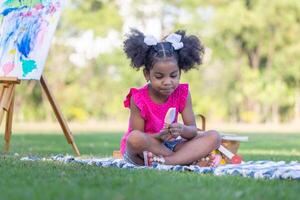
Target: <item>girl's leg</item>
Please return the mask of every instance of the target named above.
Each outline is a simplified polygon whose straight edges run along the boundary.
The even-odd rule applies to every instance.
[[[190,164],[208,155],[209,153],[218,148],[221,142],[221,138],[217,131],[210,130],[212,131],[207,131],[202,134],[197,135],[196,137],[191,140],[188,141],[177,145],[174,153],[168,156],[164,156],[166,165],[167,164],[173,165],[176,164]]]
[[[143,151],[147,151],[151,152],[156,155],[169,156],[174,153],[164,145],[163,146],[162,142],[155,138],[150,136],[147,134],[137,130],[135,130],[130,133],[130,135],[127,140],[126,148],[126,152],[127,154],[133,162],[140,165],[144,165],[143,155]]]

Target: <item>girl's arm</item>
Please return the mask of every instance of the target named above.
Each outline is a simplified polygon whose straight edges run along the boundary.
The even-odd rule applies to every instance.
[[[195,117],[192,107],[192,102],[190,93],[189,92],[185,107],[182,113],[181,113],[183,121],[184,124],[175,123],[170,125],[170,129],[171,133],[177,134],[186,139],[191,139],[197,135],[197,129]]]
[[[136,105],[133,99],[133,97],[131,97],[130,102],[130,116],[129,120],[130,126],[132,129],[133,130],[138,130],[144,132],[144,119],[141,117],[139,108]]]

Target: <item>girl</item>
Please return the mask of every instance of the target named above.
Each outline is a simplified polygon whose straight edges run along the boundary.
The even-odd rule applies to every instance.
[[[178,31],[168,36],[161,42],[156,41],[155,37],[149,36],[145,37],[144,34],[137,30],[133,30],[128,34],[124,44],[124,50],[131,62],[132,67],[138,69],[143,68],[143,73],[147,83],[144,87],[137,89],[132,87],[124,102],[124,106],[130,109],[129,127],[127,133],[125,133],[121,141],[121,152],[126,161],[138,165],[151,165],[155,162],[170,165],[185,165],[194,163],[205,158],[209,159],[210,165],[216,165],[215,160],[211,156],[207,157],[213,150],[218,148],[220,144],[220,135],[215,131],[208,131],[201,134],[197,134],[197,129],[192,106],[191,96],[189,92],[188,84],[180,84],[181,71],[188,71],[193,68],[202,63],[202,57],[204,53],[204,48],[196,36],[187,36],[184,31]],[[176,108],[176,116],[174,122],[167,126],[164,122],[165,116],[169,108]],[[179,112],[182,116],[183,124],[177,122]]]

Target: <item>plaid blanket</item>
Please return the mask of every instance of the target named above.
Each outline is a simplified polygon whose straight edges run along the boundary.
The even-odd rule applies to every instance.
[[[231,164],[214,167],[201,167],[194,165],[185,166],[177,165],[173,166],[169,165],[154,164],[152,167],[138,166],[128,163],[122,159],[106,158],[79,158],[67,155],[56,155],[48,158],[44,158],[33,156],[22,157],[21,160],[24,161],[53,161],[65,163],[77,163],[85,165],[92,165],[100,167],[113,167],[129,169],[150,169],[170,171],[188,171],[201,174],[212,174],[218,176],[228,175],[237,176],[248,177],[258,179],[258,178],[265,179],[289,179],[300,180],[300,163],[296,161],[287,162],[283,161],[278,162],[265,160],[263,161],[249,161],[242,164],[236,165]]]

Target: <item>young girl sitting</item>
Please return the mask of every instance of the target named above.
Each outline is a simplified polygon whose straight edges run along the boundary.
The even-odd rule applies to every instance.
[[[185,165],[198,163],[203,163],[203,160],[207,160],[207,164],[213,166],[217,164],[215,159],[209,153],[218,148],[220,144],[220,137],[218,133],[212,130],[197,134],[197,128],[192,107],[192,102],[188,84],[180,82],[181,71],[185,72],[196,67],[196,64],[201,64],[204,52],[204,48],[196,36],[187,36],[184,31],[178,31],[166,37],[163,41],[159,42],[152,36],[146,36],[137,30],[133,30],[128,34],[124,44],[124,51],[131,60],[132,67],[138,69],[143,68],[143,74],[148,84],[138,89],[132,87],[124,102],[124,106],[130,109],[129,127],[127,132],[123,136],[120,149],[123,156],[126,161],[136,165],[151,165],[156,162],[168,165]],[[165,124],[164,119],[169,108],[176,108],[176,116],[174,122],[169,125]],[[177,122],[179,112],[182,116],[183,124]]]

